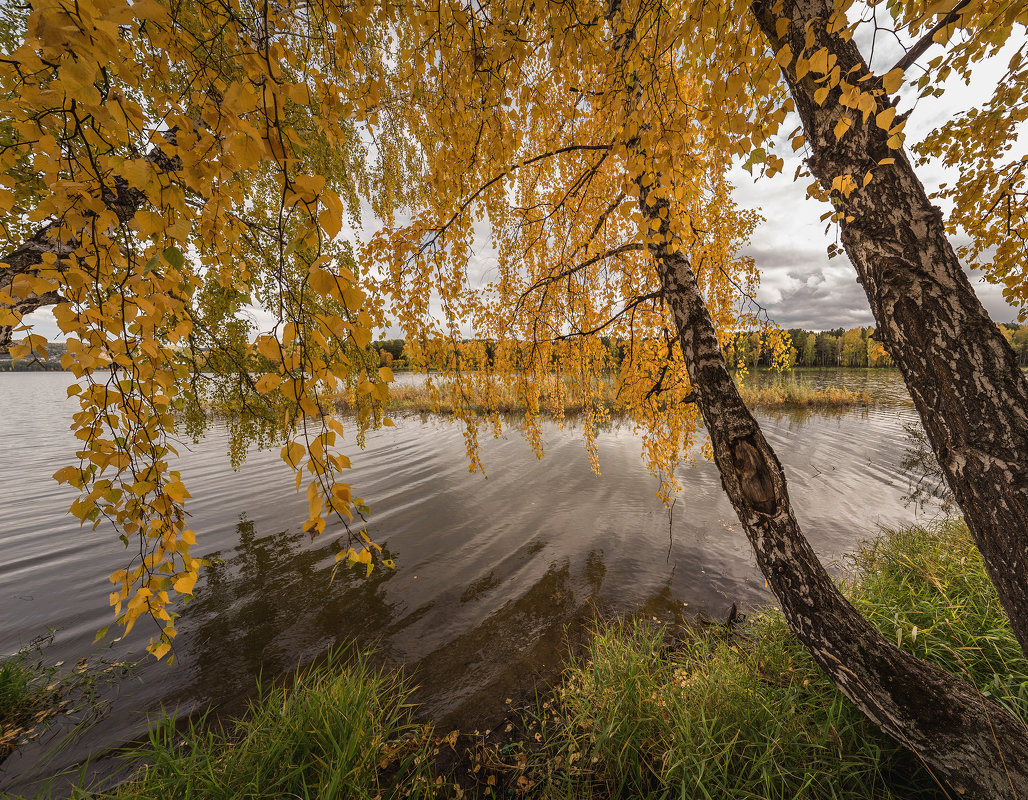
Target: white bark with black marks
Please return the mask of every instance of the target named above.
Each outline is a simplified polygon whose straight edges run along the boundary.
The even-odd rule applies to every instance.
[[[57,220],[41,227],[32,237],[0,259],[0,290],[9,293],[18,277],[34,275],[42,264],[44,255],[51,254],[56,257],[56,269],[60,269],[67,257],[79,248],[80,242],[77,234],[68,232]],[[129,222],[147,201],[145,193],[128,185],[122,177],[114,176],[113,185],[101,187],[101,199],[122,224]],[[56,291],[42,294],[29,293],[15,298],[14,309],[23,315],[61,302],[62,298]],[[170,157],[159,147],[153,146],[145,158],[164,172],[171,172],[181,167],[181,160],[176,156]],[[6,353],[13,342],[13,326],[0,325],[0,353]],[[175,130],[169,130],[162,134],[165,141],[173,146],[176,141]]]
[[[802,533],[793,512],[782,466],[743,402],[726,365],[713,325],[686,255],[651,244],[666,300],[673,312],[683,354],[724,487],[744,527],[760,567],[777,599],[792,631],[841,691],[881,729],[917,754],[944,781],[957,790],[979,798],[1028,798],[1028,735],[1021,723],[965,682],[906,653],[887,641],[841,594]]]
[[[970,529],[1022,649],[1028,652],[1028,380],[1018,367],[1014,353],[975,295],[945,234],[942,213],[930,201],[904,152],[888,148],[888,132],[876,126],[874,113],[864,123],[860,114],[841,106],[837,87],[821,105],[813,97],[820,86],[811,72],[798,81],[794,63],[782,71],[793,95],[812,154],[807,166],[827,190],[837,176],[852,174],[859,186],[867,170],[874,172],[871,184],[835,201],[845,217],[840,223],[842,242],[870,302],[877,324],[877,335],[902,373],[934,451]],[[813,31],[813,50],[824,47],[835,57],[843,75],[854,81],[870,72],[855,43],[827,33],[824,26],[836,7],[825,0],[790,0],[780,11],[793,22],[779,38],[772,2],[753,3],[756,20],[776,52],[789,43],[794,54],[804,53],[806,30]],[[843,113],[851,117],[853,126],[838,140],[833,131]],[[892,104],[884,93],[879,99],[879,112]],[[890,157],[895,164],[878,165]],[[875,79],[861,84],[870,89]]]

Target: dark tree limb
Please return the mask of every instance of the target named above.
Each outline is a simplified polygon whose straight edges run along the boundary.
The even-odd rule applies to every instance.
[[[961,10],[970,4],[971,0],[960,0],[953,9],[915,43],[896,63],[889,71],[900,69],[905,72],[912,65],[935,43],[934,35],[959,19]]]

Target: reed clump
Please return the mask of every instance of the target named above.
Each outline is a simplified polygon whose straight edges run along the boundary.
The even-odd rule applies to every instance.
[[[292,687],[263,687],[246,717],[223,728],[204,718],[190,722],[183,732],[168,715],[151,727],[147,744],[130,755],[143,765],[134,778],[101,797],[142,799],[195,798],[234,800],[241,798],[335,798],[347,800],[402,796],[414,800],[436,796],[430,773],[428,729],[412,722],[407,699],[412,688],[400,674],[373,669],[365,656],[358,655],[346,662],[337,650],[324,663],[298,673]]]
[[[61,661],[54,663],[47,657],[47,649],[52,643],[57,630],[48,630],[12,655],[0,656],[0,763],[21,745],[43,736],[56,719],[72,720],[76,728],[84,727],[104,711],[101,689],[123,678],[134,666],[126,662],[111,662],[97,658],[82,658],[73,667]]]
[[[743,401],[751,408],[788,410],[793,409],[822,410],[844,409],[872,406],[875,400],[871,392],[863,390],[857,391],[842,387],[827,387],[818,389],[797,384],[786,384],[779,386],[751,387],[744,384],[739,387]]]
[[[743,400],[750,408],[769,410],[799,409],[826,412],[873,406],[876,401],[871,392],[840,387],[814,388],[797,384],[757,387],[743,383],[738,387]],[[420,382],[391,385],[387,409],[393,413],[432,414],[452,415],[457,404],[445,384],[433,386]],[[552,392],[542,391],[539,402],[540,414],[551,417],[572,416],[600,408],[613,417],[627,413],[613,381],[599,383],[588,400],[570,392],[557,398]],[[477,415],[497,414],[514,415],[525,413],[526,408],[522,398],[510,387],[502,386],[490,391],[488,398],[472,397],[466,405]],[[352,398],[342,395],[336,399],[336,409],[343,413],[355,410]]]

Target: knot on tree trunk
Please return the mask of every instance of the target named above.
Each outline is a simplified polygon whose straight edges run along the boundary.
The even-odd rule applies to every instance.
[[[732,458],[742,493],[752,507],[763,514],[772,515],[778,511],[778,503],[773,480],[764,458],[749,436],[735,440],[731,447]]]

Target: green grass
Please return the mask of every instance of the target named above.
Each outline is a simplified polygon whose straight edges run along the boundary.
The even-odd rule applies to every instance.
[[[751,617],[740,630],[711,627],[682,633],[652,622],[621,620],[599,625],[584,655],[569,662],[560,686],[504,740],[461,739],[475,746],[460,760],[429,729],[411,722],[407,683],[395,674],[372,670],[364,656],[345,663],[337,653],[320,666],[299,673],[292,687],[265,689],[247,717],[224,730],[201,718],[182,731],[169,717],[152,727],[149,744],[131,754],[144,768],[107,798],[473,798],[516,796],[551,800],[625,798],[716,798],[720,800],[876,800],[944,797],[913,756],[882,735],[830,684],[789,631],[779,611],[769,610]],[[848,596],[886,636],[923,658],[968,679],[1023,720],[1028,718],[1028,664],[1011,632],[964,525],[957,521],[888,532],[859,551]]]
[[[38,638],[15,654],[0,658],[0,761],[10,754],[17,746],[38,735],[52,717],[56,715],[62,687],[56,680],[57,668],[45,665],[41,653],[54,637],[49,634]]]
[[[135,666],[127,662],[112,662],[97,656],[84,657],[73,666],[66,667],[62,661],[50,662],[47,656],[48,647],[52,644],[56,630],[48,630],[13,655],[0,657],[0,762],[20,746],[45,734],[53,722],[59,719],[72,724],[65,727],[69,737],[80,733],[105,713],[108,703],[102,698],[104,688],[121,680]]]
[[[617,622],[598,631],[585,660],[570,670],[544,734],[549,750],[540,769],[541,796],[689,798],[877,798],[917,796],[909,787],[895,786],[897,758],[909,766],[897,747],[876,732],[823,676],[789,632],[780,614],[761,614],[748,625],[748,639],[738,639],[719,631],[706,631],[670,646],[661,627],[638,622]]]
[[[430,747],[427,729],[411,723],[407,684],[396,674],[371,669],[366,658],[359,656],[345,664],[337,651],[322,664],[298,673],[293,686],[264,688],[245,719],[222,729],[203,717],[180,730],[171,716],[165,716],[151,728],[148,743],[130,755],[144,765],[133,780],[102,796],[112,798],[233,798],[337,798],[341,800],[397,797],[424,798],[433,796],[427,754]]]
[[[1028,725],[1028,661],[1018,645],[979,555],[962,520],[950,520],[927,530],[914,527],[892,531],[866,546],[856,555],[857,578],[848,591],[853,602],[883,634],[914,654],[972,683]]]
[[[0,665],[0,720],[6,720],[18,714],[19,710],[24,706],[30,694],[29,686],[31,679],[31,673],[18,661],[14,659],[6,659]]]
[[[740,637],[715,628],[673,643],[661,626],[634,621],[615,622],[599,628],[585,658],[569,667],[555,707],[544,720],[546,745],[531,774],[542,798],[642,796],[657,798],[903,798],[941,796],[929,775],[909,755],[879,733],[823,676],[774,610],[753,617]],[[856,556],[856,578],[847,590],[854,602],[883,633],[926,660],[966,678],[1024,720],[1028,717],[1028,664],[1012,634],[964,525],[951,521],[931,529],[915,528],[885,533]]]

